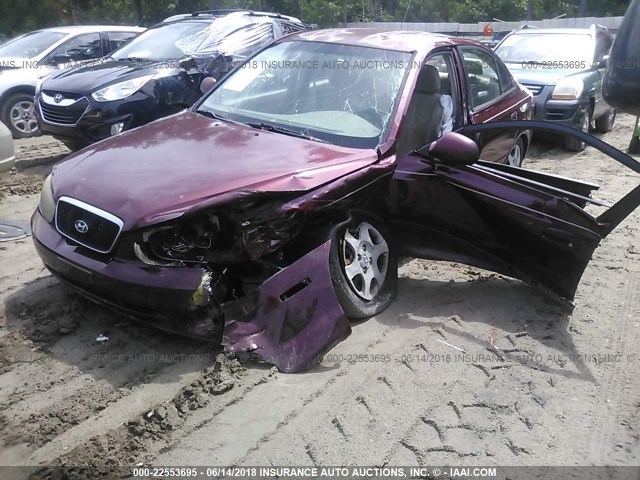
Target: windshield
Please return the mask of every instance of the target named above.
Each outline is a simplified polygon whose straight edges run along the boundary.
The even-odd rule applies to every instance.
[[[583,68],[592,64],[594,52],[594,40],[589,34],[551,34],[547,33],[535,34],[519,34],[508,36],[496,50],[497,55],[506,63],[539,62],[545,63],[562,62],[562,68]]]
[[[21,36],[0,46],[0,57],[24,58],[27,59],[34,58],[68,34],[64,33],[51,31],[34,31]]]
[[[194,57],[201,57],[220,53],[224,55],[232,55],[243,59],[273,40],[272,18],[265,17],[232,14],[222,17],[216,18],[207,29],[202,30],[191,36],[180,40],[177,45],[181,50]]]
[[[177,45],[183,38],[192,36],[205,29],[209,26],[209,22],[199,21],[185,21],[176,23],[165,25],[147,30],[112,54],[111,57],[118,60],[126,59],[165,60],[176,60],[186,57],[185,52]]]
[[[394,109],[400,88],[411,58],[409,53],[337,44],[309,42],[283,42],[261,52],[229,76],[203,101],[198,110],[212,113],[228,119],[248,123],[273,126],[339,145],[357,148],[374,148],[382,142],[383,136]]]

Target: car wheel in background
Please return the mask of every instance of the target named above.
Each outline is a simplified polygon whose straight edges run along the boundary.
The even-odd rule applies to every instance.
[[[14,138],[26,138],[36,136],[40,134],[38,122],[35,111],[35,104],[33,95],[23,93],[9,96],[2,106],[1,114],[5,124],[10,130]]]
[[[585,150],[586,146],[585,142],[582,141],[577,138],[573,137],[566,137],[564,143],[565,149],[569,151],[576,152],[580,152]],[[590,132],[589,131],[590,123],[590,113],[587,109],[581,114],[579,125],[580,125],[579,129],[586,133]]]
[[[524,154],[524,144],[521,136],[512,147],[506,159],[506,163],[511,166],[518,167],[522,165]]]
[[[380,220],[360,216],[333,230],[330,260],[331,277],[337,297],[347,317],[356,319],[369,317],[383,311],[395,297],[397,285],[397,258],[388,229],[383,226]]]
[[[607,133],[611,131],[613,127],[615,121],[616,115],[616,111],[614,108],[610,108],[608,112],[604,115],[600,116],[599,118],[595,120],[595,131],[602,133]]]

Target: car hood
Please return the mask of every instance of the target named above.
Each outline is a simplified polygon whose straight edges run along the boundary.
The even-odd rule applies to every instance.
[[[580,73],[580,70],[554,69],[528,68],[526,69],[518,68],[511,65],[507,65],[513,76],[517,79],[519,83],[525,84],[542,85],[554,85],[562,78]]]
[[[120,61],[109,59],[102,59],[97,61],[91,61],[86,64],[67,69],[54,74],[43,83],[42,89],[57,91],[68,91],[88,94],[108,85],[150,74],[158,73],[161,65],[156,62],[144,60],[124,60]]]
[[[125,229],[132,229],[169,220],[204,202],[215,203],[217,196],[222,201],[249,193],[306,191],[376,162],[378,158],[376,151],[341,147],[215,120],[192,112],[184,112],[152,123],[95,144],[69,157],[54,167],[52,181],[55,200],[65,195],[80,200],[118,216],[125,222]]]

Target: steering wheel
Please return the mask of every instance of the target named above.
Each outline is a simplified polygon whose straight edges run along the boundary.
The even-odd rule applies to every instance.
[[[362,110],[352,112],[356,115],[362,118],[379,129],[383,131],[384,125],[384,120],[385,116],[379,111],[372,107],[367,108]]]

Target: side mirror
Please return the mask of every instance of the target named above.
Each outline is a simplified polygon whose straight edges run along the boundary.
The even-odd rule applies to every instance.
[[[64,54],[57,54],[52,57],[52,61],[53,65],[59,66],[62,65],[72,62],[72,59],[70,55]]]
[[[200,85],[201,92],[204,94],[208,93],[215,85],[217,82],[216,78],[210,77],[205,77],[202,81]]]
[[[454,166],[468,165],[478,161],[480,154],[477,144],[471,139],[463,135],[453,132],[448,132],[441,137],[430,144],[419,149],[417,153],[430,157],[443,164]]]
[[[606,66],[609,58],[609,55],[604,55],[597,63],[597,67],[598,69],[607,67]]]
[[[181,68],[187,71],[187,72],[194,68],[197,68],[197,64],[194,58],[190,57],[180,61],[178,65],[180,69]]]

